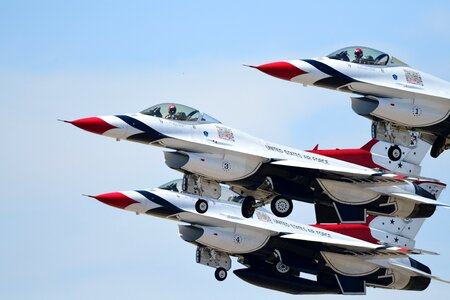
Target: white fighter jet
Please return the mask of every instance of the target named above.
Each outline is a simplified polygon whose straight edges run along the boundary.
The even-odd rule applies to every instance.
[[[430,153],[432,157],[436,157],[446,149],[450,148],[450,83],[431,75],[412,68],[391,55],[371,48],[357,46],[340,49],[323,58],[307,59],[300,59],[269,63],[254,67],[263,72],[278,78],[302,84],[306,86],[310,85],[356,94],[352,99],[352,108],[358,114],[373,120],[372,129],[373,137],[382,140],[399,145],[415,147],[416,140],[420,138],[433,145]]]
[[[197,110],[180,104],[166,103],[150,107],[140,113],[132,114],[85,118],[67,122],[88,131],[117,139],[122,139],[176,150],[164,152],[166,164],[171,168],[186,173],[184,190],[204,196],[221,197],[217,192],[219,183],[228,183],[239,194],[246,196],[242,206],[242,214],[249,219],[257,207],[270,203],[272,212],[279,217],[287,217],[293,209],[292,199],[313,203],[319,203],[327,210],[334,213],[343,222],[365,222],[367,212],[372,214],[406,218],[424,218],[432,215],[437,206],[447,206],[435,200],[446,185],[436,180],[405,176],[378,170],[314,153],[299,150],[265,141],[224,125],[215,119]]]
[[[196,262],[214,268],[216,279],[220,281],[225,279],[232,263],[230,256],[235,257],[245,268],[233,270],[238,277],[254,285],[293,294],[365,294],[367,286],[389,289],[422,291],[428,287],[432,278],[449,283],[434,276],[427,266],[411,258],[408,254],[436,254],[422,250],[414,249],[414,238],[423,223],[424,219],[406,220],[382,217],[370,218],[370,224],[317,224],[309,226],[276,217],[263,208],[256,209],[254,217],[250,219],[242,218],[240,204],[243,197],[220,185],[222,198],[217,199],[182,193],[182,180],[174,181],[152,190],[140,190],[108,193],[95,196],[89,196],[109,205],[139,214],[146,214],[183,222],[179,226],[180,238],[197,246],[196,255]]]

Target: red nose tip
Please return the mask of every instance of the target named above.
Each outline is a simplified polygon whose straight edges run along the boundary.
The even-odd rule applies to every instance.
[[[308,73],[307,72],[302,70],[299,68],[287,62],[273,62],[275,63],[270,63],[261,65],[256,67],[259,70],[269,75],[282,79],[286,80],[290,80],[295,77],[304,74]]]
[[[95,196],[90,196],[88,197],[94,198],[108,205],[118,208],[124,209],[130,205],[135,203],[139,203],[139,202],[132,199],[119,192],[113,192],[111,193],[107,193]]]
[[[84,130],[94,133],[98,134],[102,134],[107,131],[118,127],[112,125],[108,123],[102,119],[97,117],[91,117],[87,118],[84,118],[68,122]]]

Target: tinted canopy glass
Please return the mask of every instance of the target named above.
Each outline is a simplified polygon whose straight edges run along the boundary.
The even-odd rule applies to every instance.
[[[219,121],[212,117],[194,108],[180,104],[172,103],[162,103],[151,107],[142,111],[142,114],[148,115],[160,118],[183,121],[197,122],[220,123]]]
[[[350,47],[347,47],[336,51],[327,56],[328,58],[346,61],[360,64],[379,65],[402,65],[406,66],[406,64],[399,60],[381,51],[374,49],[366,47],[360,46],[354,46]]]
[[[228,187],[224,185],[220,184],[221,190],[221,196],[219,199],[226,201],[236,202],[240,203],[242,202],[244,197],[234,192]],[[169,182],[160,186],[159,188],[162,189],[177,192],[183,192],[182,187],[182,179],[178,179]]]

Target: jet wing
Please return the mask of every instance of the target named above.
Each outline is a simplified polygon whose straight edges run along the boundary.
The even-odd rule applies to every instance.
[[[380,245],[368,242],[353,238],[343,239],[332,238],[325,236],[319,236],[301,233],[295,233],[293,234],[288,234],[281,236],[281,238],[295,240],[304,242],[308,242],[319,243],[352,251],[371,251],[387,253],[415,254],[437,254],[433,252],[417,249],[413,249],[390,246]]]
[[[323,164],[315,162],[311,162],[292,160],[278,160],[270,163],[272,165],[290,167],[302,169],[306,169],[322,171],[327,172],[344,175],[368,177],[378,173],[373,170],[368,168],[362,167],[355,165],[355,168],[343,167],[344,166],[332,165],[323,163]]]

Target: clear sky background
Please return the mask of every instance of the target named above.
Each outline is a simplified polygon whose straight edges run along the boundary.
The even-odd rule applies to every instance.
[[[360,44],[385,51],[421,70],[450,81],[450,1],[316,1],[309,3],[294,1],[89,1],[4,1],[0,2],[0,103],[2,140],[0,150],[0,185],[2,193],[0,211],[0,299],[290,299],[294,296],[255,287],[240,280],[231,273],[226,281],[219,283],[214,278],[212,269],[195,263],[195,247],[180,240],[175,222],[130,213],[112,208],[80,195],[154,187],[181,176],[164,165],[162,150],[126,142],[119,142],[85,132],[56,120],[139,111],[160,102],[174,101],[199,108],[227,124],[268,140],[302,149],[310,149],[319,142],[321,148],[343,147],[359,147],[370,139],[370,122],[352,113],[348,94],[302,86],[270,77],[241,64],[259,64],[286,59],[319,57],[345,46]],[[417,247],[437,251],[441,256],[415,256],[418,260],[428,265],[436,275],[450,279],[450,211],[438,210],[424,226],[417,239]],[[450,285],[434,281],[425,292],[411,292],[368,289],[367,300],[393,296],[397,299],[442,299],[450,295]],[[425,158],[422,174],[450,183],[450,150],[437,159]],[[294,217],[301,223],[312,223],[314,219],[312,206],[296,204]],[[450,203],[450,193],[447,189],[440,200]],[[329,295],[314,298],[331,299]]]

